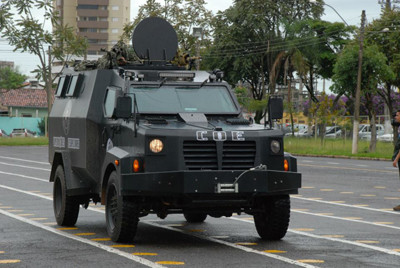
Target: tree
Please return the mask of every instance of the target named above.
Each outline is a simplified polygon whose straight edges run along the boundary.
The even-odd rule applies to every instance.
[[[87,45],[85,39],[76,36],[75,30],[67,25],[62,25],[59,15],[53,8],[53,1],[49,0],[14,0],[4,2],[0,7],[0,31],[4,37],[8,40],[10,45],[14,46],[14,51],[24,52],[28,52],[38,56],[40,63],[37,67],[37,69],[33,71],[38,79],[43,79],[47,96],[48,112],[51,110],[54,93],[52,85],[56,77],[52,77],[51,72],[51,66],[55,60],[61,61],[63,67],[72,55],[83,56],[86,50]],[[44,14],[41,22],[33,13],[34,10],[41,10]],[[53,31],[48,31],[45,26],[46,22],[52,23]]]
[[[0,89],[4,89],[8,90],[20,88],[25,80],[27,79],[27,77],[19,72],[18,69],[13,69],[9,67],[4,67],[6,68],[0,68]]]
[[[195,56],[197,42],[201,42],[200,46],[208,46],[211,42],[211,33],[213,16],[212,12],[205,8],[205,0],[165,0],[165,5],[163,6],[154,0],[147,0],[145,4],[139,7],[139,11],[137,16],[132,23],[125,25],[123,38],[130,38],[135,27],[139,22],[148,17],[161,17],[168,21],[173,26],[177,33],[180,51],[187,52]],[[199,41],[192,35],[193,27],[202,27],[202,36]]]
[[[368,115],[371,123],[371,141],[369,149],[371,152],[376,150],[376,130],[375,126],[376,112],[373,102],[373,97],[379,92],[378,85],[383,81],[392,79],[394,76],[392,69],[387,64],[387,59],[385,55],[381,53],[376,45],[372,45],[368,46],[365,46],[364,51],[362,70],[361,95],[365,97],[366,102],[365,105],[368,111]],[[332,89],[335,93],[348,96],[355,97],[355,91],[357,83],[357,71],[359,46],[353,43],[345,47],[345,48],[340,55],[334,67],[333,83]]]
[[[214,21],[214,44],[206,53],[202,55],[209,69],[219,68],[225,71],[225,78],[231,85],[235,85],[239,81],[243,81],[250,89],[254,102],[259,104],[260,109],[256,112],[255,121],[259,122],[265,114],[265,103],[268,94],[274,94],[277,82],[283,78],[282,69],[285,53],[288,48],[286,26],[299,20],[319,17],[322,12],[322,8],[306,1],[297,1],[293,0],[287,1],[259,0],[242,0],[235,1],[233,6],[222,12],[218,13]]]
[[[376,45],[381,53],[385,55],[387,60],[386,63],[392,70],[395,75],[382,81],[381,86],[384,89],[378,92],[382,97],[387,105],[389,110],[390,116],[398,109],[400,108],[393,100],[394,88],[400,88],[400,53],[399,55],[400,47],[400,11],[387,9],[382,13],[380,18],[375,20],[366,27],[366,34],[365,43],[368,44]],[[397,135],[394,135],[395,142],[397,139]],[[396,127],[395,131],[397,131]]]

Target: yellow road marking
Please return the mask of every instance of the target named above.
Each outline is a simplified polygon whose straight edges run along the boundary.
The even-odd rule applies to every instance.
[[[287,251],[277,250],[266,250],[263,252],[270,253],[287,253]]]
[[[320,189],[320,191],[331,192],[329,191],[334,191],[334,189]]]
[[[343,217],[344,219],[353,220],[360,220],[363,218],[359,217]]]
[[[315,189],[315,187],[311,186],[304,186],[300,188],[304,189]]]
[[[187,231],[191,232],[203,232],[206,230],[198,229],[191,229]]]
[[[76,230],[79,228],[75,227],[64,227],[60,228],[56,228],[59,230]]]
[[[49,222],[45,223],[42,224],[46,225],[57,225],[57,223],[55,222]]]
[[[383,208],[379,210],[387,211],[391,211],[394,209],[390,208]]]
[[[183,265],[186,263],[182,262],[168,261],[159,261],[155,263],[159,264],[172,265]]]
[[[25,210],[7,210],[7,212],[22,212]]]
[[[305,212],[310,210],[308,209],[292,209],[290,210],[297,211],[304,211]]]
[[[368,197],[376,197],[376,195],[374,194],[362,194],[359,196]]]
[[[373,188],[378,189],[386,189],[386,186],[376,186]]]
[[[305,232],[309,231],[313,231],[316,229],[310,228],[296,228],[292,230],[301,231],[305,231]]]
[[[354,194],[354,192],[340,192],[340,194]]]
[[[111,245],[111,247],[116,248],[132,248],[136,246],[134,245],[127,245],[120,244],[116,245]]]
[[[323,237],[336,238],[342,238],[345,236],[343,235],[322,235]]]
[[[181,227],[186,225],[184,224],[168,224],[165,226],[176,227]]]
[[[4,251],[0,251],[0,254],[4,254],[6,252]]]
[[[359,243],[370,244],[377,244],[381,242],[377,241],[365,240],[357,240],[355,241]]]
[[[384,199],[389,200],[400,200],[400,197],[384,197]]]
[[[355,204],[353,206],[363,207],[367,207],[370,205],[364,204]]]
[[[159,254],[155,253],[146,253],[144,252],[140,253],[142,252],[138,252],[136,253],[132,253],[132,255],[141,256],[156,256]]]
[[[345,201],[329,201],[332,203],[337,203],[342,204],[340,203],[345,203]]]
[[[332,213],[316,213],[317,215],[321,215],[330,216],[335,215]]]
[[[255,245],[259,245],[257,243],[247,242],[239,242],[234,244],[238,245],[249,246]]]
[[[245,220],[254,220],[254,218],[253,217],[250,217],[246,218],[242,218]]]
[[[394,224],[394,222],[373,222],[376,224],[390,225]]]
[[[97,241],[111,241],[111,238],[95,238],[93,239],[90,240]]]
[[[305,263],[324,263],[324,260],[308,259],[300,259],[302,260],[297,260],[298,262]]]
[[[400,252],[400,249],[393,249],[393,251]]]
[[[7,260],[0,260],[0,264],[7,264],[18,263],[22,261],[16,259],[14,260],[8,259],[10,260],[5,259]]]
[[[79,236],[88,236],[95,235],[95,233],[77,233],[74,235]]]
[[[16,214],[19,216],[33,216],[36,214]]]
[[[8,206],[1,206],[0,209],[10,209],[14,207]]]
[[[39,221],[46,220],[49,218],[30,218],[30,220]]]

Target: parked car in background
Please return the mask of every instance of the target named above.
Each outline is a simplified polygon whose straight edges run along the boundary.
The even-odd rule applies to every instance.
[[[368,124],[360,124],[359,127],[359,138],[363,140],[371,140],[371,126]],[[384,134],[384,126],[381,124],[376,124],[376,131],[377,137],[378,137]]]
[[[325,137],[328,138],[337,138],[342,136],[342,130],[341,126],[330,126],[332,127],[327,127],[326,130]]]
[[[10,137],[35,137],[36,135],[36,133],[25,128],[16,128],[10,133]]]
[[[393,142],[393,134],[389,134],[391,133],[387,134],[384,134],[380,136],[377,137],[378,142],[379,141],[388,142]]]
[[[0,129],[0,137],[9,137],[8,133],[2,129]]]

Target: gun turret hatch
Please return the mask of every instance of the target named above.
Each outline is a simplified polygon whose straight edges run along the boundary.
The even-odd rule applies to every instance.
[[[132,37],[132,44],[136,54],[139,58],[148,62],[154,65],[165,65],[166,62],[172,60],[176,54],[178,46],[178,42],[177,35],[173,27],[164,19],[157,17],[151,17],[145,19],[138,24],[134,30]]]

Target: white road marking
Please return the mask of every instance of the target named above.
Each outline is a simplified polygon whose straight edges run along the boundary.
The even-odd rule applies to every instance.
[[[13,164],[2,162],[0,162],[0,164],[5,165],[19,167],[32,169],[41,170],[47,171],[51,171],[51,169],[43,168],[34,167],[30,166],[25,166],[21,165]]]
[[[328,201],[320,200],[319,200],[308,198],[293,196],[291,196],[291,198],[296,199],[307,201],[309,201],[321,203],[332,205],[355,208],[360,209],[368,210],[378,212],[393,214],[399,214],[399,212],[391,211],[386,211],[384,210],[367,207],[364,207],[355,205],[336,203]]]
[[[10,175],[13,176],[25,178],[34,180],[48,183],[50,181],[48,180],[47,180],[35,177],[23,175],[21,174],[12,173],[0,171],[0,174]]]
[[[48,162],[42,162],[30,160],[23,159],[10,157],[0,156],[0,158],[12,160],[27,162],[39,164],[46,165],[50,165],[50,163]]]
[[[362,243],[347,240],[336,238],[322,236],[304,232],[292,230],[293,229],[288,229],[288,232],[294,233],[300,235],[306,236],[318,239],[328,240],[341,243],[353,245],[370,249],[388,254],[393,255],[400,256],[400,252],[396,252],[396,251],[379,247],[369,245]],[[231,218],[227,218],[227,219],[245,222],[254,224],[253,223],[253,222],[248,220],[232,217]]]
[[[335,162],[327,162],[327,164],[335,165],[339,165],[339,163]]]
[[[15,215],[4,210],[0,209],[0,213],[4,215],[15,219],[31,225],[35,226],[44,230],[58,235],[64,237],[81,242],[82,243],[89,245],[120,256],[132,260],[136,262],[144,265],[148,267],[152,267],[156,268],[165,267],[156,263],[154,263],[148,260],[131,254],[114,248],[106,245],[101,244],[97,242],[67,233],[45,225],[38,222]]]

